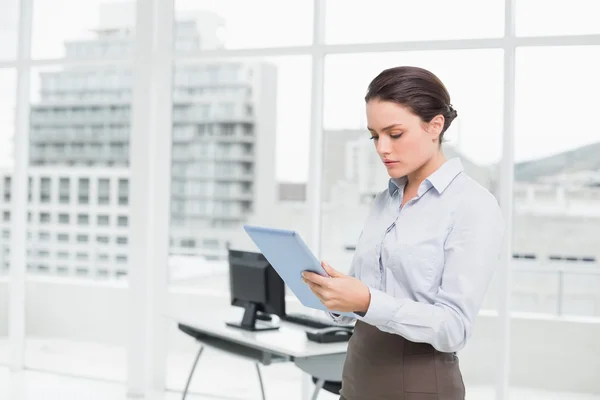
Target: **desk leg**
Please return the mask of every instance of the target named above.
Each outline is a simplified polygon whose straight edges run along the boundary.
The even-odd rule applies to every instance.
[[[260,367],[259,365],[256,361],[255,365],[259,380],[262,396],[262,400],[266,400],[263,382]]]
[[[197,364],[200,357],[203,351],[204,347],[204,346],[201,345],[199,350],[197,354],[191,370],[188,379],[183,393],[182,400],[185,400],[191,380]]]
[[[311,400],[317,400],[318,394],[324,385],[325,379],[318,379],[316,383],[316,386],[312,396]]]

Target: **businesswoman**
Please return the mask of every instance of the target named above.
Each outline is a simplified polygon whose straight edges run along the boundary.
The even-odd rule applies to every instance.
[[[349,274],[345,275],[323,262],[329,278],[306,271],[303,279],[328,309],[351,313],[355,318],[331,314],[335,320],[346,323],[356,318],[354,334],[350,340],[343,372],[341,399],[352,400],[464,400],[465,390],[456,352],[465,346],[498,261],[503,239],[504,223],[496,198],[466,174],[459,158],[446,160],[441,148],[443,135],[457,115],[445,85],[431,72],[417,67],[399,67],[384,70],[369,85],[365,100],[370,138],[390,177],[388,187],[376,196],[356,248]]]

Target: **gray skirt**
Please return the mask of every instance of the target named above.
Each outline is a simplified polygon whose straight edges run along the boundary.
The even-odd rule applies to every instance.
[[[463,400],[465,396],[465,389],[459,366],[459,361],[455,353],[443,353],[436,350],[429,344],[410,342],[401,336],[384,332],[371,325],[357,321],[353,335],[350,339],[342,377],[341,400]]]

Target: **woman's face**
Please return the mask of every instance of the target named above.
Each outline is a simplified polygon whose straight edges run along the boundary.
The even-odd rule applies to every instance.
[[[367,102],[366,109],[368,127],[377,152],[384,163],[391,178],[399,178],[412,173],[422,167],[439,152],[438,138],[444,123],[444,118],[440,115],[435,117],[427,125],[416,115],[398,103],[374,99]]]

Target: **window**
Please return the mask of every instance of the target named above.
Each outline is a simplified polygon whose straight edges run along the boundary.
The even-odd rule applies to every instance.
[[[433,1],[387,0],[371,0],[367,2],[359,0],[326,0],[326,42],[330,44],[439,40],[500,37],[504,34],[504,0],[490,0],[483,2],[476,0]],[[417,16],[427,16],[427,23]],[[469,15],[477,15],[477,20],[472,19]],[[398,62],[389,65],[399,65]]]
[[[276,0],[256,0],[251,3],[237,0],[221,0],[209,3],[205,2],[201,4],[194,0],[175,0],[176,13],[196,12],[203,8],[214,14],[210,19],[202,20],[204,24],[208,24],[215,27],[209,34],[198,36],[198,22],[183,20],[179,21],[174,28],[176,47],[179,51],[197,51],[199,46],[206,48],[218,48],[237,49],[310,45],[312,38],[312,27],[313,3],[309,1],[289,1],[283,2]],[[233,71],[217,69],[212,77],[217,77],[230,78]],[[277,18],[271,17],[277,14]],[[227,32],[226,37],[222,34]]]
[[[87,243],[89,240],[89,236],[85,234],[78,234],[77,237],[77,242],[80,243]]]
[[[3,211],[3,221],[5,222],[9,222],[10,220],[10,212],[8,211]]]
[[[127,261],[128,259],[126,255],[117,255],[115,258],[116,263],[120,264],[124,264],[128,262]]]
[[[110,223],[110,217],[107,215],[98,215],[97,218],[97,225],[100,226],[108,226]]]
[[[101,205],[105,205],[109,204],[110,200],[110,183],[109,179],[99,179],[98,182],[98,204]]]
[[[119,179],[118,184],[118,199],[119,205],[128,205],[128,198],[129,184],[127,179]]]
[[[118,226],[125,227],[129,226],[128,225],[128,216],[118,216]]]
[[[38,237],[40,241],[49,241],[50,239],[50,233],[46,231],[41,231],[38,233]]]
[[[101,244],[108,244],[109,242],[109,238],[108,236],[100,235],[96,237],[97,242]]]
[[[587,212],[595,201],[582,195],[590,190],[578,177],[588,175],[597,169],[598,134],[590,130],[585,118],[571,118],[572,115],[596,115],[600,101],[594,94],[600,91],[600,46],[528,47],[517,48],[515,71],[516,76],[515,145],[514,186],[526,188],[532,196],[521,197],[515,195],[512,239],[515,246],[533,246],[543,252],[535,266],[535,272],[516,271],[511,279],[514,283],[510,301],[513,310],[560,315],[597,316],[599,312],[585,303],[596,301],[599,276],[582,274],[581,268],[596,268],[585,260],[598,254],[597,235],[600,219]],[[570,3],[558,1],[548,3],[543,12],[528,13],[516,22],[523,21],[522,34],[562,34],[567,27],[572,26],[571,33],[591,32],[598,25],[586,23],[592,19],[582,1]],[[551,120],[536,117],[549,110],[555,110],[557,98],[577,100],[563,102],[559,112],[553,112]],[[543,4],[538,1],[524,0],[517,2],[517,14],[520,8]],[[549,25],[549,19],[560,13],[562,24]],[[552,97],[540,92],[552,81]],[[568,131],[568,140],[561,138]],[[526,296],[538,301],[529,301]]]
[[[76,255],[76,260],[83,261],[88,260],[89,256],[88,253],[81,252],[77,252]]]
[[[11,200],[11,177],[4,177],[4,183],[3,192],[4,202],[8,204]]]
[[[600,27],[596,18],[599,10],[597,1],[593,0],[557,0],[548,2],[543,0],[520,0],[516,2],[516,32],[517,36],[573,35],[600,34]],[[555,21],[562,21],[559,24]]]
[[[40,214],[40,223],[42,224],[46,224],[50,223],[51,218],[49,213],[43,212],[41,213]]]
[[[51,182],[50,178],[41,178],[40,183],[40,203],[49,203],[51,199]]]
[[[89,225],[89,215],[87,214],[78,214],[77,217],[77,221],[78,225]]]
[[[89,204],[90,200],[90,180],[87,178],[79,178],[79,204]]]
[[[60,224],[69,224],[70,220],[70,216],[71,215],[62,213],[58,215],[59,223]]]
[[[123,236],[120,236],[116,238],[116,243],[120,245],[126,245],[128,242],[128,238]]]
[[[68,178],[60,178],[59,183],[59,203],[62,204],[68,204],[70,201],[70,179]]]

